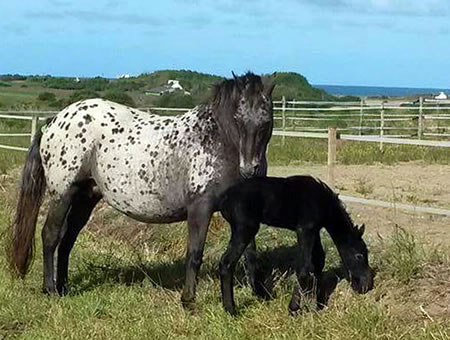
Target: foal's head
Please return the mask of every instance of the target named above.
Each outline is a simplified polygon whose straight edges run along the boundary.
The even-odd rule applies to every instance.
[[[346,270],[353,289],[355,291],[362,294],[367,292],[373,288],[373,282],[374,274],[368,263],[368,252],[367,247],[362,237],[365,229],[364,225],[353,227],[347,236],[346,241],[342,243],[339,250],[344,266]]]
[[[220,83],[216,86],[213,101],[215,119],[221,130],[238,151],[239,155],[239,166],[240,174],[245,178],[265,174],[267,165],[265,156],[268,143],[272,134],[273,122],[273,105],[271,96],[274,86],[273,84],[263,84],[261,77],[249,72],[242,76],[238,77],[233,74],[234,78]]]

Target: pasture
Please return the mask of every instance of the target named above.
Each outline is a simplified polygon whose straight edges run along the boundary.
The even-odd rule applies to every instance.
[[[237,274],[238,282],[235,292],[239,310],[238,318],[228,316],[221,306],[217,266],[229,237],[228,227],[220,217],[215,217],[209,232],[199,283],[196,310],[188,313],[181,307],[180,295],[184,279],[184,259],[187,227],[184,223],[165,225],[147,225],[133,221],[101,203],[75,246],[72,256],[70,273],[71,291],[66,298],[48,297],[41,293],[41,279],[42,267],[40,237],[37,237],[37,254],[32,271],[24,282],[12,280],[7,272],[4,256],[0,256],[0,338],[38,339],[83,338],[107,339],[216,338],[245,339],[249,338],[344,339],[446,339],[450,337],[449,317],[450,287],[448,278],[450,273],[450,240],[448,232],[448,218],[350,204],[348,208],[356,223],[366,223],[371,264],[377,269],[374,291],[362,296],[355,295],[345,280],[339,282],[329,301],[328,308],[320,312],[291,317],[286,310],[295,281],[293,273],[295,233],[264,227],[257,237],[261,260],[265,263],[269,286],[273,286],[274,299],[262,302],[253,296],[240,267]],[[450,193],[447,174],[449,151],[409,146],[387,146],[382,154],[368,143],[346,142],[346,146],[340,145],[336,178],[337,188],[342,194],[424,205],[449,207]],[[326,141],[287,139],[285,146],[281,146],[279,137],[274,137],[269,148],[270,175],[281,176],[307,172],[325,179]],[[0,151],[0,234],[5,235],[16,199],[17,180],[24,155],[20,152]],[[327,261],[325,271],[340,266],[337,253],[330,240],[326,238]],[[5,237],[1,237],[1,249],[4,249]],[[38,226],[42,226],[42,215]]]

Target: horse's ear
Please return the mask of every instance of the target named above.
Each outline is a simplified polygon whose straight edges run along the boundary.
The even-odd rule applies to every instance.
[[[242,91],[243,89],[243,85],[241,81],[238,76],[233,72],[235,71],[232,71],[232,74],[236,85],[239,91]]]
[[[363,224],[359,227],[358,231],[360,235],[360,236],[364,236],[363,235],[365,231],[365,224]]]

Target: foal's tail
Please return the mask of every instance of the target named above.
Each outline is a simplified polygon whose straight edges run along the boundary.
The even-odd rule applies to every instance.
[[[42,135],[42,131],[38,131],[35,136],[28,152],[22,172],[21,177],[19,196],[14,221],[11,230],[11,236],[8,245],[8,258],[11,272],[16,276],[23,278],[27,273],[33,258],[35,231],[39,211],[45,191],[46,184],[40,151],[39,152]]]

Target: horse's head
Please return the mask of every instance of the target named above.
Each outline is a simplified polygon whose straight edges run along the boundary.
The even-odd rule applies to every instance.
[[[214,97],[214,103],[216,107],[215,117],[220,129],[225,133],[229,142],[233,144],[237,150],[239,155],[239,170],[242,177],[246,178],[261,175],[265,175],[267,167],[266,154],[267,145],[271,137],[273,125],[273,105],[271,96],[274,86],[273,84],[263,84],[261,77],[255,75],[251,73],[248,73],[243,76],[238,77],[233,74],[234,79],[225,81],[217,85]]]
[[[353,290],[361,294],[367,293],[369,291],[373,288],[374,272],[370,267],[368,261],[368,252],[367,247],[362,237],[365,229],[363,224],[359,229],[357,226],[349,234],[347,241],[339,247],[339,251],[345,268]]]

